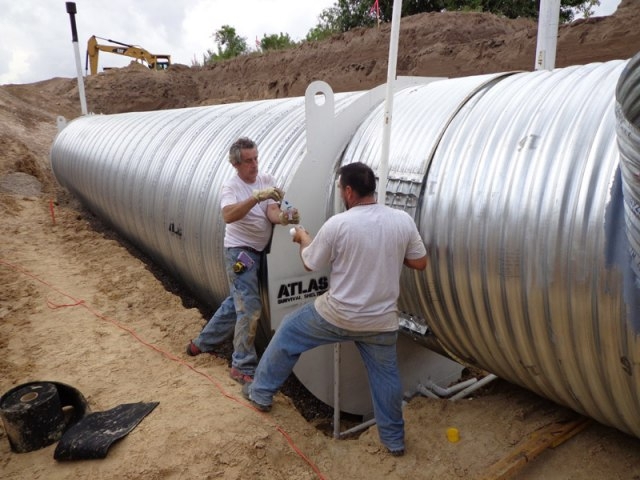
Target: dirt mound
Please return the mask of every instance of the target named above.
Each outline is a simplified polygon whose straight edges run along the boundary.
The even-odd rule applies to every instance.
[[[315,80],[325,80],[337,92],[354,91],[372,88],[386,82],[390,24],[383,24],[379,28],[357,29],[334,36],[323,42],[305,43],[287,50],[252,54],[204,67],[173,66],[166,72],[151,71],[134,62],[129,67],[114,69],[84,79],[89,111],[96,113],[112,113],[184,107],[262,99],[302,96],[309,83]],[[535,22],[527,19],[512,20],[485,13],[427,13],[404,18],[401,25],[396,74],[403,76],[435,76],[454,77],[515,70],[533,70],[537,29]],[[632,0],[624,0],[615,15],[578,21],[560,27],[558,42],[557,67],[629,58],[640,50],[640,30],[636,28],[640,18],[640,6]],[[13,102],[24,102],[29,112],[22,116],[23,121],[43,120],[41,112],[38,116],[31,110],[37,105],[39,111],[71,118],[80,114],[76,80],[56,78],[33,84],[3,86],[0,91],[13,97]]]

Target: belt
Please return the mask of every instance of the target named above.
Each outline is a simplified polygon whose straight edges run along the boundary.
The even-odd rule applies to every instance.
[[[236,247],[229,247],[232,248],[239,248],[250,252],[259,255],[263,253],[262,251],[259,251],[251,247],[245,246],[238,246]]]

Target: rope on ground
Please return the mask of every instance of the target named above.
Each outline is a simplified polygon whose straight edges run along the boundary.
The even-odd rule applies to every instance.
[[[308,464],[320,479],[324,480],[324,477],[317,466],[307,457],[291,438],[284,428],[274,422],[271,417],[262,412],[248,403],[240,400],[232,394],[226,391],[222,385],[212,376],[157,346],[148,342],[138,335],[136,331],[105,315],[95,309],[82,299],[75,298],[20,266],[0,258],[0,263],[44,285],[50,289],[67,298],[71,299],[73,303],[61,304],[55,304],[47,299],[47,305],[53,309],[79,306],[84,308],[96,317],[115,326],[120,329],[127,332],[140,343],[158,353],[168,359],[184,366],[193,372],[203,377],[217,388],[220,393],[225,397],[235,402],[260,414],[262,419],[280,433],[290,446],[304,462]]]

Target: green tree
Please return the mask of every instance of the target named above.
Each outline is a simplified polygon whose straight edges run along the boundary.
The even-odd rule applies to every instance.
[[[401,16],[405,16],[428,12],[439,12],[448,9],[447,4],[447,0],[403,0]],[[381,12],[381,17],[391,19],[392,14],[393,0],[389,1],[383,0],[379,2]],[[467,10],[478,10],[479,6],[477,4],[482,0],[467,0]]]
[[[306,41],[321,41],[335,33],[339,32],[336,19],[338,15],[338,11],[335,6],[323,10],[318,17],[318,22],[315,27],[309,30],[306,36]]]
[[[236,57],[240,55],[248,53],[248,48],[246,38],[238,36],[235,29],[228,25],[224,25],[213,35],[218,49],[217,53],[207,50],[207,54],[204,55],[204,60],[205,64],[210,64],[220,60],[224,60]]]
[[[537,19],[541,0],[403,0],[401,16],[413,15],[418,13],[448,11],[470,11],[489,12],[509,18],[527,17]],[[307,34],[307,40],[313,40],[327,33],[345,32],[353,28],[371,26],[375,24],[376,16],[373,10],[374,0],[338,0],[333,6],[323,10],[319,17],[319,23]],[[600,0],[561,0],[560,17],[560,23],[572,21],[577,12],[588,18],[593,12],[593,7],[600,5]],[[380,20],[386,22],[391,21],[394,0],[378,0]]]
[[[316,33],[325,32],[330,32],[329,34],[347,31],[357,27],[373,26],[375,22],[375,16],[371,13],[372,2],[359,0],[338,0],[333,6],[323,10],[318,18],[319,22],[315,28]]]
[[[488,12],[512,18],[524,17],[537,19],[540,7],[540,0],[445,0],[447,10],[463,10],[469,7],[476,10]],[[569,22],[573,20],[576,12],[581,12],[586,16],[590,16],[593,12],[592,8],[600,4],[600,0],[561,0],[560,5],[560,13],[559,18],[561,23]]]
[[[576,6],[575,8],[578,13],[581,13],[584,18],[590,18],[594,12],[593,8],[600,5],[600,0],[591,0],[587,2]]]
[[[337,32],[319,24],[314,27],[310,29],[305,38],[306,41],[310,42],[317,41],[321,41],[327,38]]]
[[[288,34],[283,34],[282,32],[278,35],[274,34],[268,35],[265,34],[260,42],[260,49],[264,51],[271,50],[280,50],[293,47],[297,44],[292,40]]]

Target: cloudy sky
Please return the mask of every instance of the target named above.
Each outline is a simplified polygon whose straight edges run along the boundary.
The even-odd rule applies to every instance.
[[[76,0],[78,41],[83,73],[85,68],[86,41],[93,35],[140,46],[153,53],[171,55],[172,62],[191,65],[194,59],[200,62],[207,50],[217,50],[212,34],[224,25],[230,25],[254,49],[256,38],[260,39],[265,35],[286,33],[295,41],[303,39],[309,30],[315,26],[321,11],[335,4],[336,0],[318,0],[311,2],[295,0]],[[31,83],[56,77],[72,77],[76,75],[76,65],[69,18],[64,0],[0,0],[0,85],[12,83],[19,84]],[[99,68],[127,66],[131,59],[114,54],[101,54]],[[614,12],[621,0],[602,0],[596,15],[608,15]]]

